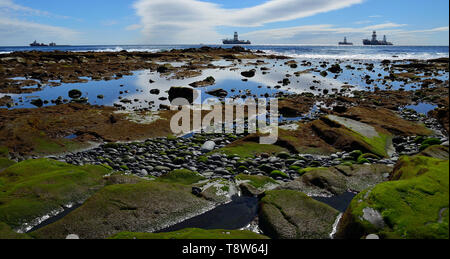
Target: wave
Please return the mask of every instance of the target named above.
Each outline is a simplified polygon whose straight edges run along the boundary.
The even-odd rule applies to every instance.
[[[156,49],[136,48],[130,48],[114,47],[116,48],[98,49],[94,49],[88,50],[90,49],[82,50],[77,50],[73,52],[84,52],[88,51],[99,52],[120,52],[126,50],[124,51],[133,52],[147,52],[154,53],[159,52],[162,50],[160,49],[154,48]]]
[[[333,53],[335,54],[305,53],[293,53],[289,51],[283,51],[279,52],[271,50],[263,50],[266,54],[283,55],[288,56],[292,58],[299,59],[309,59],[332,60],[405,60],[409,59],[426,60],[446,57],[449,58],[449,53],[392,53],[388,54],[384,53],[357,53],[353,54],[347,53],[339,54]]]

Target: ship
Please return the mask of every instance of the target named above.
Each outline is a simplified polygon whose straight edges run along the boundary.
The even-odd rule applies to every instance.
[[[244,44],[248,45],[252,43],[249,40],[245,41],[239,40],[239,37],[237,32],[235,32],[234,35],[234,39],[225,39],[223,40],[223,44]]]
[[[353,43],[348,42],[346,37],[344,37],[344,41],[343,42],[339,42],[339,45],[353,45]]]
[[[391,46],[394,44],[392,43],[387,41],[386,35],[385,34],[382,41],[377,40],[377,36],[376,31],[373,31],[372,39],[371,40],[367,39],[364,39],[363,42],[364,45],[380,45]]]
[[[55,47],[56,45],[56,43],[52,42],[48,44],[49,45],[43,43],[39,43],[35,40],[34,42],[29,45],[32,47]]]

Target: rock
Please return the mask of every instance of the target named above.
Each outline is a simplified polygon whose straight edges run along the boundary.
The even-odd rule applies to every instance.
[[[419,154],[419,155],[429,157],[445,160],[448,160],[449,158],[449,148],[442,145],[435,145],[427,148],[420,153]]]
[[[230,174],[232,173],[227,170],[223,168],[218,168],[214,170],[214,173],[220,175],[232,175]]]
[[[206,142],[202,145],[201,150],[202,152],[207,153],[213,151],[216,145],[217,144],[213,141],[208,141]]]
[[[198,187],[192,187],[192,194],[194,194],[196,196],[200,197],[202,193],[202,189]]]
[[[190,103],[188,104],[192,104],[195,99],[197,98],[198,94],[194,89],[185,87],[171,87],[168,94],[169,94],[169,101],[171,102],[176,99],[179,98],[185,99]]]
[[[49,159],[36,159],[24,161],[2,171],[0,175],[0,181],[2,184],[2,191],[9,193],[15,199],[3,199],[0,205],[0,221],[5,223],[17,230],[23,230],[24,222],[31,222],[44,215],[48,215],[71,202],[87,199],[94,193],[105,185],[104,176],[112,172],[104,166],[76,166]],[[59,237],[63,239],[67,236],[67,232]],[[20,179],[14,177],[20,174]],[[78,233],[75,231],[69,231],[69,233]],[[32,172],[26,168],[33,168]],[[29,206],[33,204],[36,206]]]
[[[190,86],[195,87],[193,88],[202,87],[213,85],[214,85],[216,80],[215,79],[215,78],[211,76],[202,81],[198,81],[190,84]]]
[[[351,239],[359,239],[370,234],[375,234],[384,239],[448,239],[449,235],[448,223],[449,193],[449,161],[420,156],[414,157],[402,157],[397,164],[391,177],[391,181],[380,184],[371,189],[365,190],[356,196],[341,220],[337,230],[336,238]]]
[[[66,237],[67,233],[76,233],[83,239],[103,239],[123,231],[141,231],[145,229],[152,232],[167,226],[176,222],[180,222],[210,207],[211,203],[192,194],[192,187],[180,184],[142,180],[141,182],[134,184],[111,185],[102,189],[85,202],[83,206],[72,212],[60,220],[50,225],[44,227],[33,233],[36,238],[43,239],[58,239]]]
[[[149,92],[154,95],[159,95],[160,94],[160,90],[158,89],[153,89]]]
[[[82,92],[79,90],[75,89],[70,91],[69,90],[68,96],[72,99],[77,99],[81,97],[82,96]]]
[[[209,91],[205,93],[216,97],[223,98],[227,97],[228,96],[228,92],[226,90],[221,89],[217,89],[210,91]]]
[[[241,71],[241,75],[248,78],[251,78],[255,76],[256,70],[254,69],[251,70],[242,72]]]
[[[298,172],[304,175],[302,175],[297,179],[283,186],[282,188],[287,189],[296,190],[308,193],[314,193],[318,195],[339,195],[351,190],[356,192],[360,192],[367,189],[371,188],[387,180],[386,179],[385,174],[390,174],[394,168],[384,165],[373,164],[371,165],[365,165],[339,166],[327,168],[307,168]]]
[[[69,240],[79,240],[80,239],[78,235],[74,234],[71,234],[67,236],[66,239]]]
[[[314,200],[301,192],[288,190],[276,190],[266,192],[265,197],[261,200],[259,220],[260,220],[260,226],[264,233],[270,237],[276,239],[329,239],[335,222],[339,212],[325,204]]]
[[[44,105],[44,101],[43,103],[42,99],[32,99],[30,103],[35,106],[40,108],[41,107]]]
[[[445,142],[441,144],[441,145],[445,147],[449,147],[449,141],[445,141]]]
[[[377,235],[375,234],[371,234],[367,236],[366,239],[367,240],[378,240],[381,238]]]
[[[388,131],[378,132],[376,128],[370,125],[361,122],[346,118],[332,115],[324,116],[320,121],[313,122],[312,127],[320,136],[324,140],[331,145],[337,148],[348,151],[352,151],[356,149],[361,150],[368,153],[372,153],[382,157],[390,157],[395,151],[392,142],[392,137]]]

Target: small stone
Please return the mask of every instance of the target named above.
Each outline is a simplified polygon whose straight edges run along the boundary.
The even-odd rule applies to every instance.
[[[69,235],[65,238],[68,240],[79,240],[80,239],[78,235],[72,234]]]
[[[366,239],[367,240],[378,240],[381,238],[377,235],[375,234],[371,234],[367,236]]]
[[[214,141],[208,141],[206,142],[205,142],[201,148],[202,152],[206,152],[205,153],[213,151],[216,145]]]

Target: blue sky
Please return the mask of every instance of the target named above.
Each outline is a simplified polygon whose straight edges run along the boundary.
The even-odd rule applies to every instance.
[[[55,41],[59,44],[172,44],[195,43],[220,43],[221,39],[232,35],[234,31],[239,31],[242,39],[248,39],[258,44],[334,44],[345,36],[356,44],[361,44],[361,40],[370,36],[372,30],[377,30],[380,35],[386,34],[389,40],[399,45],[449,45],[449,0],[420,1],[416,0],[225,0],[76,0],[0,0],[0,45],[5,46],[26,45],[35,39],[41,42]]]

